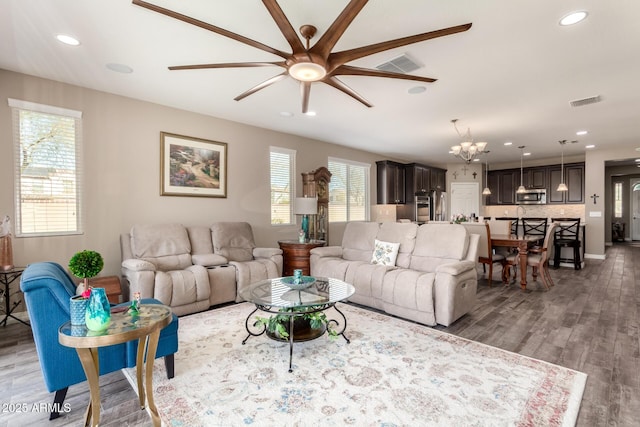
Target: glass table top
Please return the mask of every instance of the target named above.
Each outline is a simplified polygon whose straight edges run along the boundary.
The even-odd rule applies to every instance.
[[[250,285],[250,287],[240,292],[240,296],[245,300],[260,305],[283,308],[294,307],[306,307],[327,304],[333,304],[337,302],[345,300],[354,294],[355,290],[353,286],[340,280],[332,278],[316,277],[314,282],[307,287],[299,290],[293,289],[286,284],[289,278],[285,277],[281,278],[269,279]]]

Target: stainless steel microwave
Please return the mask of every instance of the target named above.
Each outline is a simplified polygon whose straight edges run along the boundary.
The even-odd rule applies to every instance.
[[[546,204],[546,189],[528,189],[522,193],[516,193],[516,204]]]

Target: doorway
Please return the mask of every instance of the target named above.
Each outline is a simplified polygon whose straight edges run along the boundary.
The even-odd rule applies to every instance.
[[[631,230],[631,239],[635,241],[636,240],[640,240],[640,179],[632,179],[630,187],[631,187],[631,193],[630,197],[631,203],[631,221],[632,225]]]
[[[476,182],[469,182],[465,183],[451,183],[451,190],[450,203],[451,209],[450,211],[451,215],[462,214],[469,216],[473,213],[478,217],[480,212],[479,207],[480,200],[479,191],[479,184]]]

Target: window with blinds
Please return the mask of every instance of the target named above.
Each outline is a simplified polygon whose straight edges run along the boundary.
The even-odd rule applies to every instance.
[[[370,165],[341,159],[329,158],[328,165],[328,169],[332,174],[329,186],[329,222],[366,221],[369,217],[369,185]]]
[[[294,224],[292,209],[292,196],[294,192],[295,157],[296,151],[277,147],[270,147],[270,176],[271,198],[271,225],[285,225]]]
[[[9,104],[12,110],[14,141],[15,195],[15,235],[21,237],[78,234],[83,232],[81,209],[82,168],[81,143],[81,112],[45,105],[10,99]]]

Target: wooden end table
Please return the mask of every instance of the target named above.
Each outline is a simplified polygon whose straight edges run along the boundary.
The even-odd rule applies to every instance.
[[[76,348],[80,360],[89,384],[91,398],[85,413],[85,425],[98,426],[100,419],[100,401],[98,348],[122,343],[136,339],[139,339],[136,363],[136,372],[140,405],[143,410],[145,406],[145,386],[147,395],[146,400],[149,406],[153,423],[156,427],[162,425],[153,398],[152,382],[154,361],[161,329],[169,325],[172,319],[172,312],[169,307],[158,304],[144,304],[140,307],[138,316],[132,316],[126,311],[112,313],[111,323],[107,330],[102,332],[96,332],[90,331],[84,326],[71,325],[70,321],[63,324],[59,329],[58,336],[60,344],[69,347]],[[143,387],[142,375],[146,348],[145,383]]]
[[[120,277],[116,276],[103,276],[99,277],[94,277],[89,280],[89,285],[93,287],[100,288],[105,288],[105,289],[109,302],[113,304],[118,304],[122,302],[121,299],[121,284]]]
[[[283,252],[283,276],[293,276],[293,270],[298,269],[302,269],[302,274],[307,276],[310,275],[310,251],[314,248],[324,246],[326,242],[322,240],[310,240],[309,242],[301,243],[296,240],[282,240],[277,242]]]

